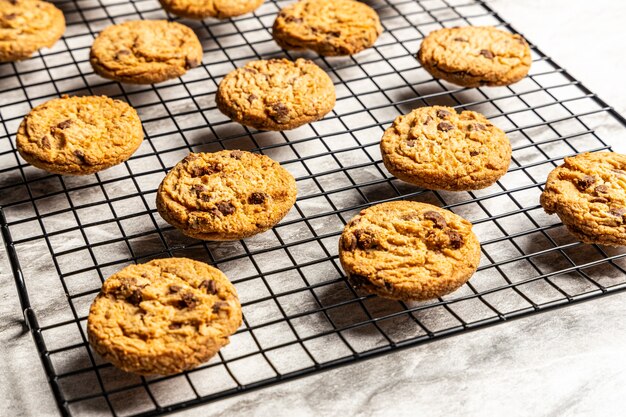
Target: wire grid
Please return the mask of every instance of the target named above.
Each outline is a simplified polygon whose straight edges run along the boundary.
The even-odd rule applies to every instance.
[[[108,25],[131,19],[169,18],[155,0],[62,0],[54,3],[64,11],[68,25],[65,37],[52,49],[41,52],[28,61],[0,65],[0,173],[0,220],[23,308],[62,415],[156,415],[453,334],[625,289],[624,251],[575,242],[555,216],[546,216],[537,201],[548,172],[566,156],[581,152],[608,149],[593,127],[611,120],[622,134],[624,121],[605,104],[534,47],[531,75],[511,87],[463,89],[431,78],[413,58],[423,37],[433,29],[459,25],[493,25],[513,30],[480,0],[372,0],[368,3],[378,11],[385,29],[376,46],[353,57],[322,58],[312,54],[281,51],[271,38],[270,27],[283,2],[268,1],[253,14],[227,21],[184,21],[198,33],[205,51],[203,65],[176,80],[154,86],[123,85],[95,76],[88,62],[88,51],[95,34]],[[89,305],[106,277],[130,263],[168,256],[187,256],[217,265],[236,284],[242,303],[245,324],[211,362],[180,375],[147,378],[123,373],[100,359],[88,346],[85,329]],[[450,296],[426,302],[396,302],[360,293],[348,286],[337,259],[337,241],[344,224],[365,206],[394,199],[409,199],[444,206],[472,221],[482,244],[482,263],[471,281]],[[188,239],[161,220],[154,206],[156,188],[166,172],[190,151],[212,151],[222,149],[245,149],[265,153],[296,175],[299,194],[294,210],[272,231],[238,242],[211,243]],[[419,106],[436,104],[480,111],[506,131],[514,148],[509,173],[489,189],[472,192],[438,192],[420,189],[392,178],[382,165],[377,142],[392,119]],[[126,163],[89,177],[60,177],[29,167],[15,152],[14,134],[22,117],[34,106],[62,94],[104,94],[126,100],[137,109],[143,121],[146,139],[137,153]],[[334,111],[323,120],[288,132],[258,132],[233,123],[218,112],[213,97],[221,77],[249,60],[276,56],[307,57],[318,62],[334,79],[338,100]]]

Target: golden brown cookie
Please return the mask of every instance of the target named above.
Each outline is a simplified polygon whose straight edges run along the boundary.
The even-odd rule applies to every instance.
[[[511,145],[504,132],[492,124],[481,114],[471,111],[456,112],[453,108],[447,107],[435,106],[415,109],[409,114],[397,117],[391,126],[385,131],[380,145],[384,164],[388,171],[400,179],[424,188],[456,191],[481,189],[490,186],[506,173],[511,159]]]
[[[36,107],[25,117],[19,127],[16,138],[17,148],[21,156],[32,165],[53,173],[73,175],[86,175],[108,168],[127,160],[141,144],[143,139],[142,125],[136,111],[126,103],[103,96],[65,97],[51,100]]]
[[[522,36],[506,32],[493,27],[470,27],[445,28],[431,32],[423,41],[417,56],[418,60],[427,71],[436,78],[440,78],[458,85],[469,87],[488,86],[502,86],[514,83],[522,79],[528,72],[531,65],[531,54],[529,46]]]
[[[363,210],[346,225],[339,242],[339,258],[349,281],[353,286],[386,298],[406,300],[424,300],[440,297],[457,289],[471,277],[479,265],[481,251],[479,241],[473,232],[471,223],[450,211],[428,204],[410,201],[396,201],[379,204]]]
[[[611,152],[582,153],[573,157],[565,158],[564,163],[553,170],[549,175],[540,199],[541,205],[548,214],[556,213],[567,228],[575,237],[585,243],[593,243],[614,246],[622,246],[626,244],[626,155]]]
[[[349,55],[355,54],[373,45],[382,31],[379,17],[375,10],[362,2],[351,0],[301,0],[283,8],[278,15],[274,23],[272,33],[275,40],[282,48],[295,50],[309,49],[326,56]]]
[[[207,240],[233,240],[245,238],[268,230],[280,221],[289,211],[295,202],[297,193],[295,180],[291,174],[278,163],[266,156],[238,150],[226,150],[213,153],[192,153],[182,160],[166,175],[159,188],[157,195],[157,208],[162,217],[169,223],[191,237]]]
[[[90,62],[95,72],[103,77],[127,83],[142,84],[148,84],[157,83],[181,76],[190,69],[199,65],[202,60],[202,47],[195,33],[188,27],[179,23],[162,20],[140,20],[126,22],[108,27],[101,32],[94,41],[90,53]]]
[[[224,19],[241,15],[251,12],[255,10],[262,5],[264,0],[159,0],[164,9],[173,14],[183,17],[194,19],[203,19],[209,17]]]
[[[87,328],[89,341],[94,350],[105,359],[124,371],[145,375],[168,375],[192,368],[214,356],[218,350],[229,343],[229,336],[235,332],[242,322],[242,312],[235,288],[221,271],[204,263],[185,258],[156,259],[144,264],[130,265],[108,278],[103,284],[100,292],[91,305]]]
[[[216,97],[216,102],[220,111],[238,123],[262,130],[289,130],[320,119],[333,109],[336,97],[333,83],[328,75],[319,67],[309,60],[298,59],[294,62],[285,59],[255,60],[227,74],[220,83]]]
[[[27,59],[36,51],[44,47],[52,47],[65,32],[65,21],[63,13],[52,4],[48,2],[37,0],[0,0],[0,62],[15,61]]]

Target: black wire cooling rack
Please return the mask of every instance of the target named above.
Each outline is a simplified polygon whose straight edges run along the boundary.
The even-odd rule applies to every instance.
[[[376,46],[353,57],[322,58],[312,54],[284,52],[272,41],[270,28],[282,2],[267,1],[256,13],[225,21],[186,22],[200,35],[204,49],[204,64],[179,79],[153,86],[124,85],[95,76],[87,60],[94,35],[110,24],[132,19],[168,18],[156,0],[62,0],[54,3],[64,11],[68,25],[65,37],[50,50],[43,51],[28,61],[0,65],[0,220],[22,307],[62,415],[155,415],[214,400],[405,347],[625,289],[625,251],[581,244],[570,237],[555,216],[547,216],[537,203],[547,173],[567,155],[608,148],[595,129],[613,124],[611,135],[623,135],[626,121],[534,46],[531,74],[511,87],[464,89],[432,79],[413,58],[424,35],[442,26],[493,25],[514,31],[483,2],[470,0],[369,0],[380,15],[385,29]],[[147,378],[126,374],[104,362],[88,348],[85,326],[89,305],[106,277],[130,263],[168,256],[187,256],[216,265],[236,283],[244,311],[244,324],[229,344],[209,363],[177,376]],[[428,202],[448,208],[472,221],[482,244],[482,263],[470,282],[446,298],[418,303],[389,301],[356,292],[347,285],[337,260],[337,241],[344,224],[362,208],[378,202],[402,198]],[[274,230],[239,242],[211,243],[188,239],[162,221],[154,209],[155,192],[166,171],[190,151],[211,151],[225,148],[257,150],[280,162],[296,176],[299,193],[295,208]],[[489,189],[472,192],[436,192],[416,188],[392,178],[382,165],[378,145],[382,132],[396,116],[420,106],[437,104],[480,111],[506,131],[513,145],[513,158],[509,173]],[[138,110],[147,136],[138,152],[126,163],[89,177],[61,177],[30,167],[16,154],[14,136],[21,118],[35,105],[63,94],[102,94],[126,100]],[[217,112],[213,93],[224,74],[254,58],[307,56],[326,69],[335,82],[338,99],[334,112],[322,120],[289,132],[258,132],[233,123]]]

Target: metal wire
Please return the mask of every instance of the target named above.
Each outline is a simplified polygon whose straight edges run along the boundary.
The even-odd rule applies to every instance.
[[[424,35],[439,27],[461,25],[493,25],[515,31],[480,0],[372,0],[367,2],[379,12],[385,31],[374,47],[354,57],[322,58],[307,52],[283,52],[271,39],[270,25],[283,2],[269,1],[253,14],[226,21],[185,22],[199,34],[205,52],[203,65],[179,79],[153,86],[127,86],[97,77],[88,63],[88,52],[92,39],[103,27],[126,20],[168,18],[156,0],[57,0],[69,26],[61,42],[27,61],[0,65],[0,223],[22,307],[62,415],[92,414],[152,416],[199,404],[432,340],[626,289],[625,252],[576,242],[555,218],[544,214],[537,201],[548,172],[566,156],[609,148],[595,131],[595,120],[608,114],[622,131],[626,121],[533,45],[533,69],[528,77],[511,87],[464,89],[431,78],[413,58]],[[125,374],[104,362],[89,349],[84,328],[89,305],[105,277],[128,264],[166,256],[185,256],[209,262],[223,270],[235,282],[243,303],[244,325],[215,359],[196,369],[176,376],[145,378]],[[347,283],[337,261],[337,240],[344,224],[359,210],[381,201],[409,199],[442,205],[471,220],[482,244],[482,263],[474,277],[458,291],[442,299],[418,303],[393,302],[355,292]],[[299,190],[297,204],[288,217],[270,232],[239,242],[215,244],[186,238],[162,221],[153,206],[156,189],[165,172],[189,152],[237,148],[264,153],[280,162],[296,176]],[[513,145],[512,165],[506,176],[487,190],[453,193],[419,189],[392,178],[381,163],[377,141],[394,118],[416,107],[436,104],[480,111],[506,131]],[[14,134],[23,116],[35,105],[63,94],[103,94],[126,100],[139,111],[147,137],[139,151],[125,164],[91,176],[77,178],[52,175],[28,166],[16,153]],[[325,119],[290,132],[259,132],[234,124],[217,111],[213,97],[221,76],[249,60],[275,56],[307,57],[318,62],[334,79],[338,97],[336,108]]]

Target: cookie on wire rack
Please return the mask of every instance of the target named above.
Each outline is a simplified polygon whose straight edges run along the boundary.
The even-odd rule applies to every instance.
[[[0,0],[0,62],[6,62],[23,60],[28,58],[39,49],[46,47],[52,47],[61,37],[66,30],[64,14],[50,2],[36,0]]]
[[[216,97],[216,104],[220,111],[238,123],[261,130],[270,130],[277,131],[290,130],[322,118],[334,108],[336,98],[334,85],[328,74],[311,61],[301,58],[294,61],[283,59],[276,59],[252,61],[226,75],[220,83]]]
[[[169,258],[156,260],[141,264],[128,266],[107,279],[91,306],[87,326],[89,342],[96,352],[117,367],[125,371],[145,375],[168,375],[190,369],[208,360],[229,342],[229,336],[235,332],[242,322],[241,308],[235,288],[221,271],[202,262],[184,258]]]
[[[197,67],[202,61],[203,52],[201,44],[193,30],[186,26],[179,23],[162,20],[140,20],[125,22],[105,28],[95,39],[90,50],[90,62],[95,72],[105,78],[116,80],[121,82],[137,84],[149,84],[161,82],[184,75],[188,70]]]
[[[473,275],[479,264],[481,251],[479,241],[473,232],[471,223],[450,211],[428,204],[411,201],[395,201],[378,204],[363,210],[346,225],[339,241],[339,258],[348,280],[355,288],[387,298],[405,300],[425,300],[440,297],[457,289]]]
[[[386,168],[399,179],[427,189],[456,191],[481,189],[490,186],[506,173],[511,160],[511,145],[505,133],[479,113],[471,111],[463,111],[459,114],[454,108],[439,106],[417,108],[408,114],[397,117],[389,128],[385,131],[380,144],[383,161]]]
[[[422,42],[417,58],[422,65],[433,77],[445,80],[461,86],[469,87],[488,86],[504,86],[512,84],[524,78],[529,70],[532,62],[530,47],[521,35],[509,33],[494,27],[484,26],[475,27],[469,26],[440,29],[429,33]]]
[[[626,246],[626,155],[612,152],[597,152],[595,153],[585,153],[566,158],[563,164],[555,168],[549,175],[540,199],[541,205],[548,214],[557,214],[570,233],[582,242],[614,246]]]
[[[53,173],[68,175],[85,175],[94,173],[118,164],[129,159],[142,143],[143,135],[142,125],[138,115],[134,108],[122,101],[103,96],[66,96],[48,101],[32,109],[20,124],[16,137],[17,148],[21,156],[32,165]]]
[[[292,50],[309,49],[326,56],[352,55],[372,46],[382,32],[382,28],[378,14],[369,6],[361,2],[353,0],[301,0],[283,8],[277,16],[273,25],[272,34],[276,42],[283,48]]]
[[[167,11],[178,16],[193,19],[204,19],[210,17],[221,19],[225,19],[249,13],[255,10],[263,4],[264,0],[159,0],[163,8]]]

